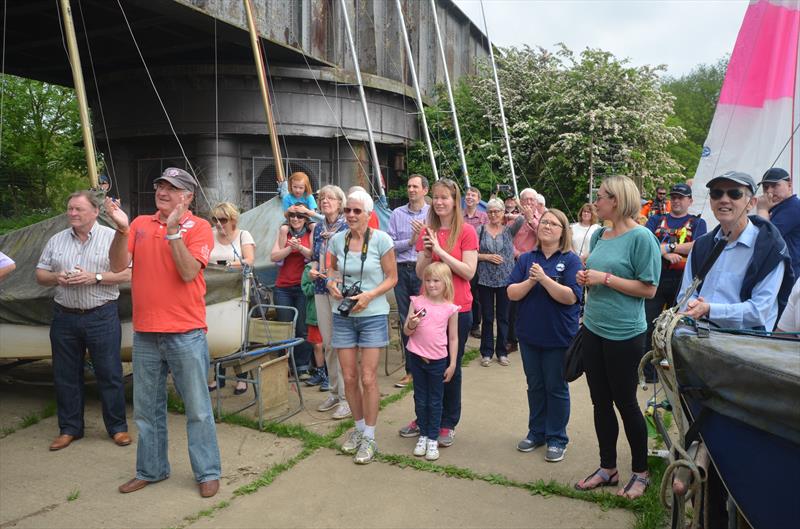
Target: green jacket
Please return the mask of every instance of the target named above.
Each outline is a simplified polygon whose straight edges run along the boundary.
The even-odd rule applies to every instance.
[[[304,269],[301,280],[301,288],[307,299],[306,308],[306,324],[318,326],[318,322],[315,301],[315,292],[314,283],[310,276],[310,271],[312,263],[307,263]]]

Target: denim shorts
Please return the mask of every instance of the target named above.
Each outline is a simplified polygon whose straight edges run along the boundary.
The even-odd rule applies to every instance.
[[[387,315],[378,315],[362,317],[345,317],[333,312],[333,328],[332,347],[339,349],[345,349],[358,347],[365,348],[380,348],[389,344],[388,325]]]

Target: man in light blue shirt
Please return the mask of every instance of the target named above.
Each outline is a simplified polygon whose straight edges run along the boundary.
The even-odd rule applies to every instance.
[[[709,181],[711,208],[720,225],[696,241],[685,268],[678,299],[682,298],[692,279],[695,271],[700,268],[716,242],[725,234],[729,238],[725,248],[706,276],[698,291],[694,292],[684,307],[685,314],[696,319],[705,317],[722,328],[773,330],[778,316],[780,294],[785,277],[788,252],[785,243],[773,225],[756,216],[748,217],[747,213],[756,206],[755,183],[749,174],[730,171]]]
[[[417,277],[415,269],[417,258],[415,246],[421,228],[426,222],[430,206],[424,201],[429,189],[429,183],[426,177],[418,174],[414,174],[408,177],[407,188],[409,200],[408,204],[393,210],[389,223],[388,233],[394,242],[397,261],[398,281],[394,290],[400,321],[401,329],[404,324],[410,305],[410,296],[419,294],[421,286],[421,280]],[[407,370],[405,376],[394,385],[398,387],[403,387],[411,381],[411,377]],[[408,338],[403,332],[402,339],[405,348]],[[405,367],[408,371],[408,361]]]

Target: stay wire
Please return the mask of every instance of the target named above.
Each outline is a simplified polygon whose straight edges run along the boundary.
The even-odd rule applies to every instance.
[[[0,74],[2,77],[2,83],[0,86],[0,161],[2,158],[2,143],[4,131],[4,97],[6,88],[5,62],[6,42],[7,0],[3,0],[3,25],[2,49],[0,52]]]

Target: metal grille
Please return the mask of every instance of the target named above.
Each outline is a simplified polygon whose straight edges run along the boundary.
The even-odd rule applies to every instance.
[[[141,159],[137,161],[137,185],[136,189],[137,205],[137,215],[150,214],[155,213],[154,191],[153,184],[154,180],[160,176],[167,167],[175,167],[187,170],[185,159],[181,157],[175,157],[173,158],[163,158]]]
[[[274,163],[274,158],[268,157],[252,157],[253,171],[252,179],[253,199],[253,207],[260,205],[278,194],[278,190],[276,178],[277,174]],[[284,172],[287,178],[294,172],[301,171],[306,173],[309,177],[313,190],[318,190],[321,186],[321,167],[322,163],[320,159],[294,158],[283,158]]]

